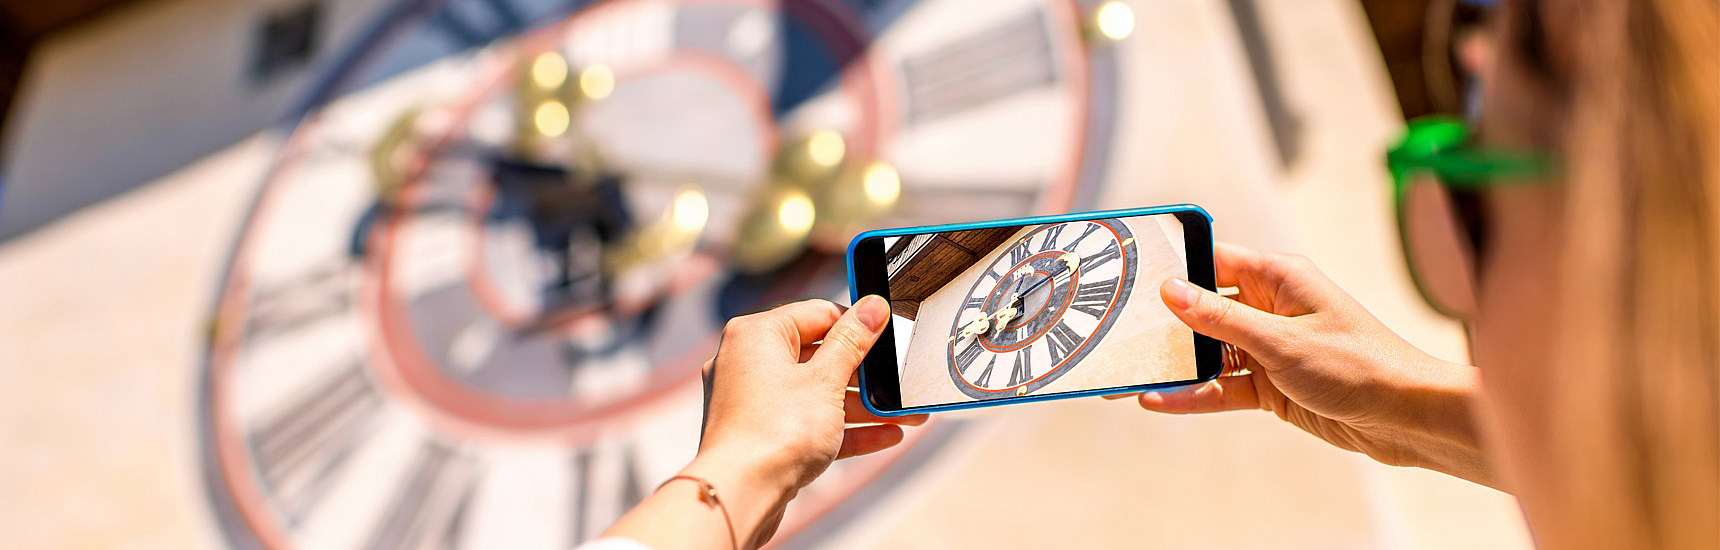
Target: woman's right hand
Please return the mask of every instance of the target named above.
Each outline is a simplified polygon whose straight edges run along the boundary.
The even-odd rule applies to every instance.
[[[1273,412],[1280,418],[1340,448],[1363,453],[1384,464],[1424,467],[1483,484],[1493,484],[1469,410],[1480,380],[1473,367],[1442,361],[1428,355],[1393,333],[1303,257],[1258,251],[1218,242],[1213,249],[1218,286],[1239,288],[1232,300],[1176,278],[1161,286],[1162,299],[1175,315],[1195,331],[1233,345],[1246,354],[1245,365],[1231,365],[1231,375],[1173,393],[1143,393],[1137,398],[1144,409],[1181,414],[1261,408]]]

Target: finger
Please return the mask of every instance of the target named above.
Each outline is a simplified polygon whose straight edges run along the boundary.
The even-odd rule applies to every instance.
[[[1195,331],[1219,340],[1232,343],[1251,353],[1262,348],[1265,343],[1275,341],[1286,328],[1285,318],[1261,311],[1241,302],[1223,297],[1178,278],[1170,278],[1161,285],[1161,298],[1174,315]]]
[[[802,345],[800,348],[799,354],[797,362],[802,363],[809,361],[816,351],[818,347],[817,343],[816,344]]]
[[[845,393],[844,406],[845,418],[844,422],[854,424],[867,423],[894,424],[916,426],[924,424],[928,419],[928,415],[922,414],[888,417],[875,415],[864,406],[861,394],[850,391]]]
[[[763,312],[731,319],[724,327],[720,349],[734,348],[742,351],[737,355],[758,360],[766,358],[780,358],[784,362],[797,358],[802,345],[819,341],[840,318],[840,310],[835,304],[822,300],[808,300],[782,306]]]
[[[840,319],[847,309],[828,300],[813,299],[783,305],[766,313],[778,313],[779,317],[792,323],[792,328],[797,339],[797,344],[802,346],[813,345],[824,338],[826,334]]]
[[[1259,294],[1272,294],[1288,286],[1318,290],[1296,293],[1296,299],[1289,302],[1279,302],[1274,307],[1274,313],[1292,317],[1323,309],[1341,302],[1354,303],[1351,299],[1314,265],[1308,258],[1292,254],[1259,251],[1235,245],[1214,243],[1214,258],[1217,286],[1236,286],[1239,290],[1239,298],[1255,293],[1254,300],[1268,299]]]
[[[830,382],[837,383],[850,379],[858,366],[879,336],[890,315],[888,303],[879,296],[870,295],[863,298],[830,327],[808,364],[828,373]]]
[[[1119,394],[1112,394],[1100,396],[1104,399],[1109,400],[1115,400],[1134,397],[1139,394],[1125,393]]]
[[[1213,255],[1215,274],[1215,284],[1219,287],[1235,287],[1240,290],[1249,285],[1260,286],[1275,286],[1292,273],[1285,268],[1286,260],[1293,257],[1278,253],[1262,251],[1230,243],[1214,242]]]
[[[1213,256],[1216,285],[1220,287],[1239,287],[1244,276],[1261,274],[1262,253],[1253,249],[1223,242],[1214,242],[1213,247]]]
[[[1143,408],[1157,412],[1173,414],[1195,414],[1260,408],[1253,378],[1254,374],[1220,378],[1180,391],[1168,393],[1142,393],[1137,400]]]
[[[900,443],[904,437],[903,429],[899,426],[890,424],[874,425],[849,428],[844,431],[844,437],[838,452],[837,459],[842,459],[869,454],[890,448]]]

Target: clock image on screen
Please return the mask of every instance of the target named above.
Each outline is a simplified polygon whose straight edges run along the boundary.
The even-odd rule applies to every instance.
[[[702,396],[700,370],[728,318],[798,299],[846,297],[843,246],[862,230],[1066,211],[1096,198],[1108,175],[1120,76],[1112,37],[1093,29],[1103,4],[1114,21],[1123,5],[1083,0],[395,0],[306,89],[235,243],[210,328],[198,419],[204,479],[219,525],[232,546],[243,548],[567,548],[592,538],[693,457],[699,438]],[[1031,259],[998,262],[998,272],[1027,266],[1054,278],[1064,256],[1039,254],[1051,239],[1092,267],[1027,291],[1038,279],[1007,278],[1024,296],[1010,304],[995,280],[961,289],[993,300],[975,312],[1019,311],[970,367],[952,372],[979,394],[1033,390],[1080,373],[1051,358],[1091,355],[1112,321],[1085,312],[1117,307],[1139,290],[1119,289],[1104,306],[1085,297],[1095,283],[1126,284],[1137,254],[1115,234],[1131,228],[1101,224],[1082,242],[1080,225],[1023,240]],[[890,492],[963,430],[963,420],[937,421],[887,453],[838,462],[791,505],[775,540],[785,547],[815,546]],[[1024,340],[1040,327],[1060,338],[1059,348]],[[1130,251],[1106,261],[1107,243]]]
[[[1112,220],[1073,222],[1042,226],[1016,240],[987,267],[969,291],[951,331],[949,368],[959,390],[981,399],[1001,393],[1022,395],[1043,387],[1080,362],[1093,345],[1103,338],[1127,301],[1137,262],[1135,242],[1125,225]]]
[[[886,239],[886,258],[899,355],[904,406],[918,406],[1195,379],[1194,336],[1159,300],[1158,286],[1168,277],[1187,277],[1181,223],[1171,214],[934,233]]]

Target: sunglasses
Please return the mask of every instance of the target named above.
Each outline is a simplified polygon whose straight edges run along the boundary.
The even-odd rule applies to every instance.
[[[1405,135],[1387,153],[1387,163],[1393,179],[1395,203],[1402,249],[1414,283],[1430,307],[1445,315],[1463,320],[1471,317],[1476,309],[1476,283],[1488,238],[1484,190],[1500,186],[1538,183],[1555,174],[1558,165],[1547,155],[1474,147],[1470,124],[1453,117],[1437,115],[1410,120]]]

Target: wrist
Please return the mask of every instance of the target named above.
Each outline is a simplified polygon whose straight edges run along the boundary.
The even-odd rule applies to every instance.
[[[652,548],[723,549],[750,549],[767,539],[776,514],[792,495],[749,464],[757,463],[702,451],[689,465],[654,489],[652,493],[606,531],[604,535],[630,538]]]
[[[1426,356],[1398,386],[1396,393],[1400,407],[1395,407],[1401,416],[1396,421],[1407,429],[1415,446],[1417,466],[1442,472],[1483,484],[1490,484],[1490,476],[1472,409],[1479,392],[1479,375],[1475,367],[1449,362]]]
[[[1413,404],[1410,409],[1415,415],[1411,425],[1424,434],[1479,449],[1479,436],[1471,413],[1473,402],[1479,392],[1479,375],[1474,367],[1428,357],[1416,380],[1404,394],[1405,402]]]
[[[740,538],[742,547],[747,547],[748,541],[756,540],[760,531],[793,497],[797,489],[794,483],[777,474],[781,469],[770,468],[765,462],[736,453],[701,451],[690,464],[681,470],[679,474],[704,479],[716,489],[719,498],[728,511],[735,531]]]

